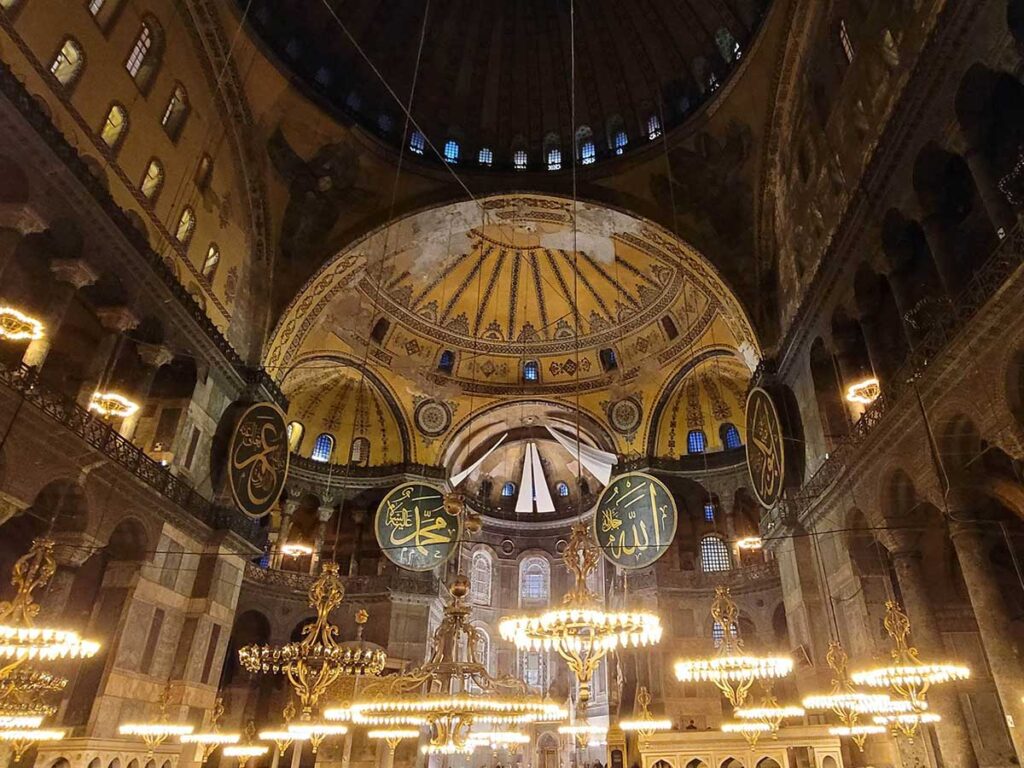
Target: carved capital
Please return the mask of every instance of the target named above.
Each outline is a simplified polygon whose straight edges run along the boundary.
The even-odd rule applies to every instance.
[[[174,357],[173,353],[168,348],[158,345],[140,345],[138,351],[139,356],[145,365],[158,369],[170,363]]]
[[[24,235],[39,233],[45,231],[49,225],[45,218],[31,206],[23,203],[0,204],[0,228],[9,228],[17,231]]]
[[[99,276],[92,266],[83,259],[56,259],[50,265],[51,271],[59,282],[68,284],[79,290],[96,282]]]
[[[139,325],[140,320],[131,310],[126,307],[103,307],[96,310],[96,314],[102,326],[108,331],[122,333],[135,328]]]

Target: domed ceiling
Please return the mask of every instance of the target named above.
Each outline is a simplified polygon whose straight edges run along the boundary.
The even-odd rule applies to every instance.
[[[412,113],[418,125],[440,150],[449,138],[460,142],[460,162],[476,164],[480,147],[492,148],[495,167],[510,166],[512,149],[526,149],[535,165],[552,140],[566,153],[576,129],[570,115],[571,30],[569,0],[447,0],[431,3],[424,28],[425,2],[382,3],[375,0],[309,0],[297,3],[257,0],[247,17],[254,29],[319,102],[393,144],[402,141],[403,116],[388,88],[406,102],[416,79]],[[598,155],[611,153],[612,135],[620,128],[635,142],[648,139],[648,117],[657,113],[668,127],[680,123],[717,89],[748,47],[770,0],[591,0],[575,3],[576,124],[593,129]],[[423,36],[419,72],[414,70]],[[244,9],[250,0],[236,0]]]

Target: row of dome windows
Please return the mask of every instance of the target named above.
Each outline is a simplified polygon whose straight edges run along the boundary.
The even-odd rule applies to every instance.
[[[138,33],[125,61],[125,69],[143,94],[147,93],[158,72],[164,48],[164,35],[158,22],[148,14],[143,19]],[[82,46],[75,38],[66,37],[50,64],[50,72],[59,85],[68,90],[72,89],[84,72],[85,56]],[[174,84],[161,118],[161,125],[170,140],[176,142],[184,129],[190,110],[188,95],[184,85],[179,82]],[[129,132],[129,115],[123,104],[114,101],[97,133],[111,154],[116,155]],[[164,186],[165,174],[162,162],[154,157],[149,162],[139,184],[139,191],[151,205],[155,203]],[[196,227],[196,215],[192,206],[184,206],[173,234],[183,248],[188,248]],[[200,269],[201,277],[211,283],[220,261],[220,249],[215,243],[210,243]],[[200,190],[208,188],[212,177],[213,162],[211,157],[204,153],[199,160],[195,176],[196,185]],[[107,7],[105,0],[92,0],[87,7],[92,16],[99,18]]]
[[[515,482],[506,482],[502,487],[501,492],[501,496],[506,498],[515,496],[517,489]],[[570,490],[568,484],[563,481],[561,481],[556,484],[554,489],[557,496],[567,498],[570,494]]]
[[[314,441],[310,456],[312,460],[326,463],[331,461],[334,453],[336,441],[334,436],[329,433],[321,433]],[[358,465],[364,465],[369,461],[370,449],[370,440],[365,437],[355,437],[351,443],[350,450],[349,462]],[[287,426],[287,433],[289,449],[292,453],[297,453],[301,447],[304,434],[304,425],[298,421],[292,421]]]

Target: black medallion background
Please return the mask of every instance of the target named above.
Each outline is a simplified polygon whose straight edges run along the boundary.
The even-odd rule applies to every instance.
[[[760,503],[766,508],[772,508],[781,498],[784,487],[785,473],[785,448],[783,427],[773,398],[764,388],[756,387],[749,392],[746,403],[746,447],[747,467],[753,490]]]
[[[421,482],[411,482],[396,487],[385,496],[378,507],[374,524],[377,541],[386,557],[401,568],[413,571],[428,571],[446,562],[455,552],[461,532],[461,518],[449,514],[444,507],[444,495],[439,489]]]
[[[676,503],[669,489],[658,479],[645,473],[633,472],[615,477],[600,495],[593,521],[593,530],[603,555],[609,562],[626,569],[637,569],[650,566],[662,556],[674,539],[678,521]]]
[[[258,518],[265,516],[276,503],[285,486],[289,464],[289,453],[286,416],[275,403],[261,402],[247,407],[235,423],[228,451],[227,476],[233,500],[240,510],[251,517]]]

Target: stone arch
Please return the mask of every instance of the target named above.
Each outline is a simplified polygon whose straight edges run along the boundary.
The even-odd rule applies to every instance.
[[[693,758],[686,764],[685,768],[709,768],[708,763],[704,760],[700,758]]]
[[[849,433],[850,424],[848,411],[842,396],[842,389],[837,363],[833,355],[826,347],[822,337],[817,337],[812,344],[809,353],[809,367],[825,444],[829,449]]]
[[[756,768],[781,768],[781,767],[777,760],[769,756],[765,756],[756,763]]]
[[[745,764],[737,758],[731,756],[724,759],[720,764],[719,768],[745,768]]]
[[[674,768],[671,761],[660,759],[653,764],[652,768]]]

